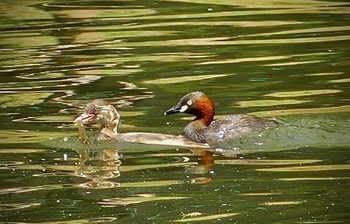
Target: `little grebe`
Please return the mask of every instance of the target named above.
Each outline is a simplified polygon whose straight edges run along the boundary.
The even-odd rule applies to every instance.
[[[254,131],[258,131],[277,124],[277,122],[273,120],[263,119],[255,116],[243,114],[236,114],[230,115],[222,119],[212,122],[215,114],[215,108],[213,102],[207,95],[202,92],[196,91],[187,94],[183,97],[180,100],[176,105],[165,112],[164,114],[168,115],[182,112],[195,115],[197,117],[184,128],[183,136],[196,142],[212,144],[219,141],[223,141],[227,139],[237,139]]]
[[[74,123],[85,124],[92,124],[94,123],[99,124],[100,127],[96,138],[97,141],[108,140],[114,140],[118,142],[123,142],[141,144],[161,145],[174,146],[184,147],[201,148],[208,148],[208,145],[195,142],[181,136],[177,136],[164,134],[140,132],[118,133],[119,122],[120,120],[120,116],[115,107],[111,105],[107,102],[103,100],[95,100],[86,106],[85,110],[80,116],[75,119]]]

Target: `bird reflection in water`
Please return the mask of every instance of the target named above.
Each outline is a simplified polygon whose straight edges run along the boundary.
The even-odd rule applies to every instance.
[[[88,148],[85,148],[80,151],[78,166],[79,167],[75,172],[77,176],[85,178],[91,180],[87,182],[79,185],[80,187],[93,189],[100,188],[109,188],[118,187],[121,185],[117,182],[111,180],[120,176],[120,170],[121,162],[119,158],[119,154],[117,150],[113,149],[106,149],[100,150],[94,158],[90,158],[90,153]],[[93,166],[87,165],[91,161],[97,161],[97,166]]]

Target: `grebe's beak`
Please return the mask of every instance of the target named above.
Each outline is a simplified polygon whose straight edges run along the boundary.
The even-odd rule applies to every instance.
[[[178,105],[176,105],[173,107],[169,109],[165,112],[164,111],[164,115],[168,115],[172,114],[179,113],[186,111],[188,106],[186,105],[176,104]]]
[[[74,120],[74,123],[79,123],[77,122],[84,124],[88,124],[94,119],[96,115],[91,113],[87,113],[85,112],[82,114]]]

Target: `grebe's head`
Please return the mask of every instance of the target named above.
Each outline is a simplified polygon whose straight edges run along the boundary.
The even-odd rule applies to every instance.
[[[100,125],[101,128],[108,127],[110,127],[116,131],[118,127],[119,123],[120,116],[115,107],[111,105],[107,102],[103,100],[97,99],[90,103],[86,106],[84,112],[78,117],[74,120],[74,123],[91,124],[95,123]]]
[[[168,110],[163,114],[168,115],[176,113],[185,113],[192,114],[196,116],[196,119],[200,119],[204,120],[205,124],[209,125],[213,119],[215,111],[214,105],[211,99],[205,94],[202,92],[196,91],[187,94],[179,100],[178,104],[177,104]]]

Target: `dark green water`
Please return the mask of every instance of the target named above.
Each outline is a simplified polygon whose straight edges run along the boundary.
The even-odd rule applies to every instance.
[[[194,0],[128,1],[1,1],[0,6],[0,178],[0,221],[4,223],[145,223],[232,223],[348,223],[350,219],[350,102],[350,84],[350,4],[346,1],[266,1]],[[122,117],[121,132],[140,131],[180,134],[190,117],[182,115],[163,116],[163,112],[173,105],[186,93],[195,90],[205,91],[215,102],[218,117],[233,113],[250,113],[265,117],[274,117],[283,124],[277,129],[251,136],[239,142],[226,142],[225,148],[242,148],[238,150],[219,150],[209,151],[129,145],[116,149],[108,145],[92,145],[89,149],[78,141],[78,133],[72,122],[86,104],[95,98],[103,98],[115,104]]]

